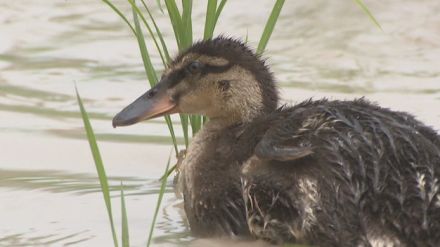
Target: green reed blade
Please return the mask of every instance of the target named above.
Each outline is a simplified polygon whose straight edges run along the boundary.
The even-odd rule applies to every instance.
[[[189,19],[191,18],[192,1],[183,2],[184,13],[181,15],[174,0],[165,0],[166,7],[169,14],[169,17],[172,24],[175,36],[179,51],[181,51],[190,45],[192,45],[187,41],[192,41],[192,26]],[[187,147],[189,142],[188,131],[188,116],[180,113],[180,118],[186,146]],[[184,20],[181,18],[185,18],[187,23],[185,27],[189,30],[185,30],[184,24]],[[191,35],[188,39],[187,35]]]
[[[131,24],[121,11],[108,0],[101,0],[104,2],[111,8],[123,19],[133,32],[136,36],[136,32],[135,30]]]
[[[165,115],[164,118],[168,127],[172,140],[175,151],[177,154],[179,151],[177,145],[177,141],[174,130],[173,124],[170,116],[169,115]]]
[[[161,182],[164,180],[162,179],[167,179],[176,169],[177,168],[177,164],[174,165],[168,170],[166,174],[163,174],[159,180]]]
[[[249,33],[247,28],[246,30],[246,34],[244,42],[247,44],[249,40]]]
[[[217,9],[215,18],[214,23],[214,29],[215,27],[215,26],[218,21],[220,15],[227,1],[228,0],[222,0],[219,5]]]
[[[171,58],[169,54],[167,46],[163,38],[163,36],[152,15],[151,12],[146,4],[144,0],[141,0],[141,1],[149,16],[154,26],[156,32],[158,36],[162,46],[162,49],[164,53],[166,59],[167,65],[171,62]],[[167,67],[166,65],[165,67]],[[163,10],[162,11],[163,13]]]
[[[192,0],[182,0],[182,8],[183,6],[182,17],[183,32],[182,34],[183,38],[182,49],[185,49],[191,46],[193,42],[192,18],[192,4],[193,4]]]
[[[204,35],[203,39],[205,40],[210,39],[213,37],[214,32],[217,21],[226,3],[226,0],[222,0],[217,8],[217,0],[208,0],[205,20]],[[193,114],[190,118],[191,127],[193,136],[201,129],[202,125],[206,122],[207,118],[202,116],[194,115]]]
[[[132,7],[134,21],[137,35],[136,36],[141,54],[141,55],[143,62],[145,71],[151,87],[152,87],[157,84],[158,80],[158,78],[153,65],[151,61],[149,53],[147,48],[145,42],[142,30],[140,26],[139,20],[138,17],[137,12]]]
[[[141,19],[143,22],[149,33],[151,38],[152,38],[153,42],[154,43],[159,54],[162,62],[165,68],[167,66],[167,62],[165,60],[164,56],[155,36],[150,26],[146,20],[144,16],[138,7],[136,6],[135,1],[136,0],[127,0],[130,4],[132,6],[132,10],[134,10]]]
[[[87,137],[90,147],[96,168],[98,175],[102,193],[103,195],[110,223],[114,245],[116,247],[118,246],[118,242],[114,225],[110,195],[108,180],[106,173],[94,133],[94,132],[89,119],[88,114],[84,107],[76,86],[75,87],[77,101],[79,106],[83,121],[84,127],[86,131]]]
[[[197,128],[196,124],[197,118],[199,116],[195,115],[189,115],[189,120],[192,132],[192,136],[194,136],[194,134],[199,130],[195,129]]]
[[[145,43],[142,30],[140,26],[139,20],[137,16],[137,12],[136,12],[133,7],[133,17],[135,25],[137,35],[136,35],[141,53],[142,58],[144,65],[145,70],[151,87],[155,85],[157,83],[158,79],[155,70],[151,61],[150,56]],[[177,141],[176,138],[173,125],[170,117],[168,116],[164,116],[165,120],[167,124],[172,140],[174,147],[176,153],[178,153]]]
[[[164,14],[164,12],[162,6],[160,2],[160,0],[157,0],[156,2],[162,14]]]
[[[217,9],[217,0],[208,0],[205,22],[204,33],[203,39],[206,40],[212,38],[215,26],[216,13]]]
[[[139,20],[140,18],[151,36],[165,67],[172,61],[162,34],[152,14],[144,0],[140,0],[147,12],[154,26],[155,34],[150,25],[145,18],[142,12],[136,4],[134,0],[126,0],[130,3],[133,13],[134,27],[128,20],[109,0],[102,0],[108,5],[125,21],[136,36],[140,50],[146,74],[151,86],[153,86],[158,82],[158,78],[150,57],[142,31]],[[192,0],[182,0],[182,14],[179,10],[175,0],[165,0],[166,7],[173,29],[177,45],[180,52],[191,45],[193,41],[192,12],[192,8],[193,4]],[[213,38],[215,27],[227,0],[221,0],[217,7],[217,0],[208,0],[203,39]],[[278,0],[275,5],[267,22],[257,50],[259,53],[263,52],[270,37],[285,0]],[[176,166],[169,169],[171,155],[170,153],[165,172],[161,179],[161,185],[151,226],[148,237],[147,246],[151,245],[155,225],[160,207],[166,187],[167,177],[175,170]],[[180,114],[180,118],[186,147],[188,147],[189,141],[188,130],[188,125],[191,124],[192,133],[195,134],[208,119],[200,116]],[[121,181],[121,199],[122,221],[122,244],[124,247],[129,245],[129,239],[128,222],[126,213],[125,198]],[[172,138],[176,154],[178,153],[177,142],[171,118],[167,115],[165,119]],[[108,194],[106,204],[110,219],[115,246],[117,246],[117,241],[113,223],[109,193]],[[162,13],[163,11],[160,0],[156,0],[157,3]],[[77,96],[80,101],[79,96],[77,92]],[[160,43],[157,40],[158,36]]]
[[[277,0],[275,3],[271,13],[268,20],[266,24],[262,35],[259,42],[257,49],[257,53],[259,54],[263,53],[265,49],[273,31],[278,18],[284,4],[285,0]]]
[[[188,147],[189,143],[188,126],[188,115],[184,114],[180,114],[180,119],[184,136],[185,146],[186,147]]]
[[[203,125],[210,120],[209,119],[209,118],[205,116],[202,116],[202,125]]]
[[[160,191],[159,192],[155,210],[149,233],[149,235],[147,243],[147,247],[149,247],[150,246],[153,234],[154,228],[158,214],[163,197],[166,188],[167,180],[168,179],[163,179],[161,183]],[[170,164],[171,158],[171,152],[170,154],[167,163],[165,171],[163,176],[162,177],[166,176],[168,173],[168,169]]]
[[[194,126],[193,122],[195,121],[195,117],[198,117],[195,115],[187,115],[189,120],[189,123],[191,127],[193,134],[194,132]]]
[[[192,134],[193,136],[201,129],[202,125],[202,116],[198,115],[192,115],[191,118],[191,122]]]
[[[377,20],[369,10],[368,8],[362,0],[354,0],[354,2],[356,2],[358,6],[360,6],[363,11],[368,15],[370,19],[377,27],[383,31],[382,27],[381,26]]]
[[[166,7],[168,12],[169,16],[173,29],[176,41],[179,51],[181,51],[183,47],[182,46],[182,32],[183,34],[182,19],[180,13],[174,0],[165,0]]]
[[[121,180],[121,186],[120,184],[121,190],[121,205],[122,225],[122,230],[121,228],[122,236],[121,235],[122,242],[122,246],[124,247],[128,247],[130,246],[129,239],[129,231],[127,213],[125,201],[125,197],[123,189],[123,184]]]
[[[202,128],[203,124],[203,116],[201,116],[199,115],[197,119],[195,124],[197,129],[196,128],[196,132],[192,134],[194,135],[193,136]]]

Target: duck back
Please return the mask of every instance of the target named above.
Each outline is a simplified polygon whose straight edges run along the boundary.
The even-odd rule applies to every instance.
[[[354,101],[307,101],[292,107],[280,109],[257,124],[270,124],[256,148],[253,156],[243,166],[244,186],[243,190],[250,230],[255,236],[275,242],[290,241],[328,246],[437,246],[440,242],[440,198],[439,193],[440,163],[440,139],[436,132],[415,119],[408,114],[379,107],[361,99]],[[269,153],[277,152],[274,147],[293,151],[308,150],[307,155],[284,160]]]

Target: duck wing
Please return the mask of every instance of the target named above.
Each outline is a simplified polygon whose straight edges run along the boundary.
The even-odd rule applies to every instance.
[[[257,145],[254,151],[255,155],[259,158],[265,160],[290,161],[300,159],[313,154],[313,149],[309,142],[299,142],[295,143],[293,138],[289,140],[277,139],[273,134],[269,133],[263,136],[263,138]]]
[[[264,160],[285,161],[291,161],[303,158],[312,155],[314,152],[313,146],[311,142],[313,133],[315,131],[304,128],[301,120],[292,118],[293,113],[285,112],[287,116],[283,116],[279,119],[277,121],[271,122],[271,127],[267,129],[261,139],[257,144],[254,150],[254,154],[260,159]]]

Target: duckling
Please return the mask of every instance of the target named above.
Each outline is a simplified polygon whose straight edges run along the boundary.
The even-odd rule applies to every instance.
[[[201,114],[210,119],[192,140],[181,166],[180,182],[184,199],[184,208],[193,234],[202,237],[221,237],[225,236],[263,239],[279,245],[288,242],[324,246],[440,246],[440,136],[431,128],[418,121],[410,114],[385,109],[362,98],[352,101],[308,100],[293,106],[278,106],[278,92],[273,75],[264,60],[240,40],[220,36],[214,39],[198,42],[175,58],[163,74],[159,83],[116,115],[113,121],[113,126],[124,126],[171,113]]]

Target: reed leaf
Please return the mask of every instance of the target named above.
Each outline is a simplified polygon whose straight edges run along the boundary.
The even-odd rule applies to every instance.
[[[207,121],[208,123],[209,118],[208,120],[208,117],[204,116],[202,116],[202,125],[204,125]]]
[[[212,38],[215,26],[216,15],[217,9],[217,0],[208,0],[206,14],[204,31],[204,35],[203,39],[206,40]]]
[[[216,24],[219,17],[226,3],[226,0],[222,0],[217,8],[217,0],[208,0],[206,13],[205,20],[204,34],[203,38],[204,40],[211,39],[213,36]],[[190,118],[191,127],[193,136],[200,130],[203,125],[207,120],[207,118],[202,116],[194,115],[193,114]]]
[[[121,11],[109,1],[107,0],[101,0],[105,3],[113,10],[114,10],[115,14],[116,12],[118,16],[119,15],[130,28],[135,35],[136,35],[136,31],[135,30],[131,24]]]
[[[96,140],[94,132],[89,119],[88,114],[84,106],[80,96],[75,85],[76,95],[82,118],[87,137],[90,147],[98,175],[102,193],[103,195],[110,223],[114,246],[118,247],[118,242],[115,229],[112,211],[112,208],[110,196],[110,191],[109,187],[108,180],[101,156]]]
[[[183,33],[182,20],[180,13],[174,0],[165,0],[165,3],[173,29],[176,41],[179,51],[183,50],[182,43],[182,36],[181,34]]]
[[[156,32],[158,36],[162,46],[162,49],[164,53],[166,59],[167,65],[165,66],[166,68],[171,61],[171,58],[169,54],[167,46],[163,38],[163,36],[152,15],[151,12],[148,7],[144,0],[141,0],[141,1],[149,16],[154,26]],[[163,14],[163,10],[161,8],[161,10]]]
[[[162,6],[160,2],[160,0],[157,0],[156,2],[162,14],[164,13]]]
[[[202,125],[202,116],[198,115],[192,115],[191,118],[191,124],[192,134],[193,136],[201,129]]]
[[[130,4],[132,6],[132,10],[136,12],[139,17],[140,17],[148,31],[154,43],[159,54],[161,59],[164,66],[165,68],[167,65],[167,63],[164,56],[162,51],[157,41],[156,37],[153,32],[150,26],[146,20],[143,14],[140,9],[136,6],[135,0],[127,0]]]
[[[182,129],[184,136],[185,145],[187,148],[189,144],[188,125],[188,119],[189,119],[188,115],[184,114],[180,114],[180,118]]]
[[[224,7],[227,1],[228,0],[222,0],[219,5],[216,12],[214,24],[214,29],[215,27],[215,26],[218,21],[220,15],[223,10]]]
[[[135,25],[137,35],[136,36],[141,54],[141,57],[143,61],[145,71],[149,82],[151,87],[152,87],[157,84],[158,80],[158,78],[156,72],[152,63],[150,57],[145,41],[143,34],[136,11],[133,8],[133,17]]]
[[[355,3],[368,15],[370,19],[377,27],[383,31],[383,30],[380,24],[370,11],[363,1],[364,0],[354,0]]]
[[[120,184],[121,192],[121,206],[122,224],[121,228],[122,236],[121,235],[122,243],[122,247],[130,247],[129,238],[129,231],[127,213],[125,201],[125,197],[123,189],[123,184],[121,180],[121,186]]]
[[[257,53],[259,54],[263,53],[265,49],[273,31],[285,1],[286,0],[277,0],[275,3],[271,13],[267,22],[259,42],[257,49]]]
[[[165,179],[162,179],[161,184],[160,190],[158,195],[158,199],[157,201],[155,210],[150,228],[149,235],[147,243],[147,247],[149,247],[151,244],[152,239],[154,230],[154,228],[157,218],[160,207],[163,197],[166,187],[167,181],[166,176],[168,173],[168,169],[170,164],[171,158],[171,154],[170,152],[164,174],[162,177]]]
[[[183,40],[182,45],[182,49],[186,49],[192,45],[193,41],[192,19],[192,4],[193,4],[192,0],[182,0],[182,5],[183,9],[182,14],[182,22],[183,32],[181,35],[183,36],[182,39]]]
[[[146,74],[149,81],[151,87],[157,84],[158,78],[152,63],[150,57],[148,50],[146,46],[142,31],[137,14],[137,13],[133,7],[133,17],[135,25],[137,35],[136,36],[139,46]],[[164,117],[170,133],[175,151],[177,154],[178,152],[177,142],[176,138],[173,125],[170,116],[166,115]]]
[[[159,180],[161,182],[165,179],[167,179],[177,168],[177,164],[174,165],[168,170],[166,174],[163,174]]]
[[[169,18],[172,24],[173,29],[179,51],[182,51],[192,44],[192,23],[191,19],[192,7],[192,1],[188,0],[184,0],[182,3],[183,7],[183,11],[182,16],[180,13],[174,0],[165,0],[166,7],[169,14]],[[184,114],[180,114],[180,118],[185,141],[185,146],[187,147],[189,142],[188,127],[188,118],[192,123],[192,118]]]
[[[126,22],[135,35],[138,42],[139,47],[146,74],[151,87],[158,83],[158,78],[150,57],[140,23],[139,18],[147,29],[161,58],[165,68],[171,61],[167,46],[164,40],[162,33],[145,1],[141,0],[141,2],[148,14],[150,20],[154,27],[154,31],[134,0],[127,0],[130,4],[132,8],[134,25],[131,24],[121,11],[117,8],[108,0],[102,0],[108,5]],[[165,0],[165,4],[173,29],[178,49],[181,52],[193,43],[192,10],[193,4],[192,0],[182,0],[182,12],[179,11],[175,0]],[[216,25],[227,0],[221,0],[217,7],[217,0],[208,0],[203,39],[205,40],[213,37]],[[264,29],[257,51],[262,52],[265,48],[273,30],[285,0],[277,0]],[[161,185],[151,226],[148,237],[147,246],[151,245],[154,229],[158,214],[165,190],[168,176],[174,171],[175,166],[169,169],[171,153],[166,166],[165,172],[161,179]],[[188,126],[191,125],[192,132],[193,136],[207,120],[207,118],[195,115],[189,116],[184,114],[180,114],[181,121],[186,147],[189,143],[189,130]],[[111,224],[115,246],[117,246],[116,234],[113,223],[108,185],[105,175],[101,161],[100,172],[98,172]],[[126,208],[122,182],[121,183],[121,202],[122,224],[122,247],[129,246],[129,234]],[[169,129],[173,142],[176,154],[178,153],[177,142],[170,116],[165,116],[165,120]],[[156,0],[159,7],[163,14],[163,11],[160,0]],[[78,93],[76,94],[80,103],[80,108],[83,109]],[[97,150],[96,140],[91,152],[94,153],[95,145]],[[102,171],[104,172],[103,180],[101,183]],[[100,159],[100,155],[97,159],[96,164]]]

